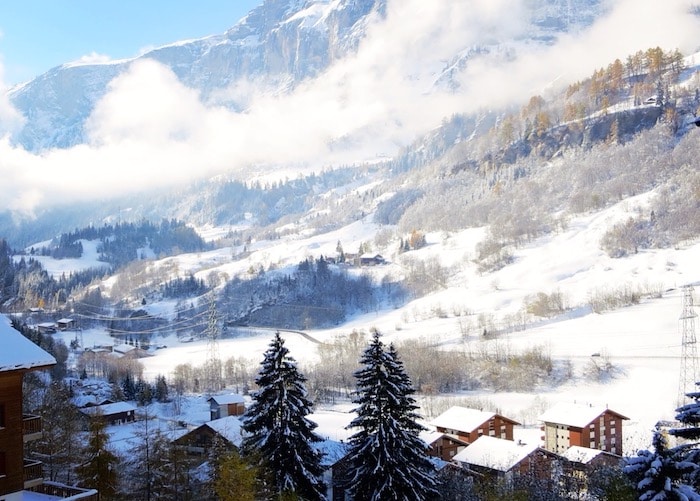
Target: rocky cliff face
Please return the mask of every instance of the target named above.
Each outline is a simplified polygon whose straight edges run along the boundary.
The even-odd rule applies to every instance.
[[[288,91],[305,79],[317,76],[332,63],[355,51],[366,33],[367,24],[386,15],[387,0],[267,0],[225,33],[201,39],[173,44],[156,49],[138,57],[157,60],[170,68],[185,85],[197,89],[205,99],[237,109],[244,107],[245,103],[237,102],[221,91],[242,79],[253,81],[257,85],[277,93]],[[55,68],[24,85],[10,91],[10,100],[27,119],[25,126],[13,139],[32,152],[50,148],[65,148],[86,142],[84,123],[99,99],[105,94],[109,82],[126,69],[133,59],[101,64],[68,64]],[[532,7],[533,40],[545,40],[554,33],[590,22],[597,14],[599,0],[528,0]],[[456,60],[465,56],[456,54]],[[442,78],[449,80],[449,74]]]

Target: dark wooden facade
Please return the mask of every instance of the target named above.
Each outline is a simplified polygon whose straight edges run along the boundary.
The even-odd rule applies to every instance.
[[[518,422],[495,413],[491,418],[483,422],[475,428],[469,430],[463,429],[451,429],[441,426],[436,426],[437,431],[448,434],[454,435],[460,440],[467,443],[472,443],[478,439],[482,435],[509,440],[513,440],[514,427],[519,424]]]
[[[22,371],[5,371],[0,373],[0,414],[2,418],[0,425],[0,496],[14,492],[23,490],[24,486],[23,472],[24,470],[23,449],[24,444],[23,435],[22,390]]]

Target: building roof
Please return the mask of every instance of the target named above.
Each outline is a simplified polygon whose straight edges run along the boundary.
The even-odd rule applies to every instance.
[[[208,422],[201,426],[207,426],[223,437],[234,445],[238,447],[240,446],[242,441],[241,430],[241,424],[238,418],[230,416],[229,416]]]
[[[5,315],[0,315],[0,345],[2,348],[0,351],[0,372],[16,370],[27,370],[37,368],[47,367],[56,364],[55,358],[28,339],[12,327],[9,319]]]
[[[565,458],[570,461],[580,463],[587,464],[598,456],[606,453],[601,450],[577,446],[571,446],[561,455]]]
[[[510,471],[524,459],[538,449],[538,444],[526,444],[484,435],[482,435],[470,445],[453,457],[454,460],[472,465],[479,466],[505,472]]]
[[[92,416],[99,415],[107,416],[122,413],[122,412],[135,411],[136,407],[126,402],[117,402],[113,403],[89,407],[78,409],[84,414]]]
[[[435,426],[469,433],[475,430],[481,425],[496,416],[495,412],[484,411],[457,406],[453,406],[429,423]],[[502,418],[515,424],[520,424],[510,419],[499,416]]]
[[[58,324],[66,324],[74,322],[74,319],[68,318],[62,318],[58,320],[55,322]]]
[[[539,416],[538,420],[548,423],[555,423],[580,428],[586,427],[606,412],[613,413],[621,419],[630,419],[603,406],[594,406],[589,404],[567,403],[559,403]]]
[[[244,397],[240,395],[236,394],[229,394],[225,395],[215,395],[209,398],[208,401],[212,400],[218,405],[236,404],[241,403],[245,403]]]
[[[126,343],[121,343],[123,344],[116,345],[112,348],[114,352],[126,354],[136,349],[136,347],[132,345],[130,345]]]
[[[419,433],[419,438],[428,445],[431,445],[444,436],[444,433],[436,431],[431,431],[427,430]]]

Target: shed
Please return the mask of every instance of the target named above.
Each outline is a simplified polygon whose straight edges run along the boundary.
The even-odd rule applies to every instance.
[[[58,330],[64,331],[74,329],[76,325],[76,323],[74,319],[70,318],[62,318],[58,320],[57,319],[56,323]]]
[[[215,395],[209,398],[211,420],[214,420],[229,416],[239,416],[245,414],[245,400],[243,396],[238,394],[228,394],[226,395]]]

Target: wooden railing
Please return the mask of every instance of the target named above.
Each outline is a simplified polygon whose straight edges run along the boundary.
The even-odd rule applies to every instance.
[[[97,491],[93,489],[85,489],[63,485],[53,482],[46,482],[41,485],[31,489],[34,492],[69,500],[92,501],[99,501],[99,495]]]
[[[43,481],[43,473],[42,462],[28,459],[24,459],[23,475],[24,487],[28,488],[34,485],[38,482]]]
[[[23,435],[29,435],[42,432],[42,421],[40,416],[25,414],[23,417]]]

